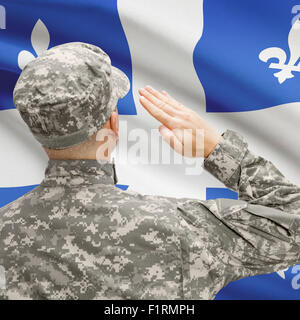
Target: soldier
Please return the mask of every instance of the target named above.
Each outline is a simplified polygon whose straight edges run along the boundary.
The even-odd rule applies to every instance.
[[[98,162],[95,155],[104,142],[97,139],[97,133],[105,129],[111,131],[114,145],[118,139],[118,115],[116,109],[117,100],[125,95],[129,88],[129,81],[122,72],[111,66],[109,57],[98,47],[82,43],[69,43],[52,48],[27,65],[23,71],[15,87],[14,96],[15,105],[36,139],[42,144],[50,158],[43,181],[37,188],[0,210],[0,264],[5,272],[5,285],[0,290],[1,299],[213,299],[220,289],[230,282],[245,277],[282,270],[299,262],[300,228],[300,189],[287,180],[272,163],[252,153],[243,137],[229,130],[220,135],[195,113],[179,103],[166,93],[147,87],[140,90],[142,106],[162,123],[161,133],[174,149],[176,142],[194,145],[192,135],[189,141],[181,141],[182,129],[204,129],[204,167],[228,187],[239,192],[239,200],[220,199],[205,201],[194,199],[143,195],[114,187],[117,180],[114,163],[109,160],[109,151]]]

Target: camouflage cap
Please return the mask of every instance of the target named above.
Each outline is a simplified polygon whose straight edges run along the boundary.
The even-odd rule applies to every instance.
[[[14,90],[14,102],[17,109],[35,137],[43,146],[54,149],[63,149],[83,142],[100,129],[107,121],[116,107],[118,99],[126,95],[130,87],[130,82],[124,73],[118,69],[111,66],[111,62],[109,56],[97,46],[79,42],[74,42],[53,47],[26,65],[19,78]]]

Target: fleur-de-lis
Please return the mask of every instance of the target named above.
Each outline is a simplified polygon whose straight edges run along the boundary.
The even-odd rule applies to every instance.
[[[35,25],[32,31],[31,36],[31,40],[32,46],[37,56],[38,56],[49,48],[50,40],[50,36],[47,28],[43,22],[39,19]],[[19,68],[23,70],[26,65],[30,62],[36,58],[31,52],[24,50],[19,53],[18,58],[18,64]]]
[[[287,80],[293,78],[294,76],[292,73],[293,71],[300,72],[300,65],[297,63],[300,57],[300,21],[296,20],[293,25],[291,29],[289,34],[288,41],[290,52],[290,57],[289,61],[288,61],[286,52],[280,48],[274,47],[268,48],[262,51],[259,56],[259,59],[264,62],[267,63],[269,59],[274,58],[278,58],[278,63],[270,63],[269,68],[281,70],[273,75],[278,78],[278,82],[281,84]]]

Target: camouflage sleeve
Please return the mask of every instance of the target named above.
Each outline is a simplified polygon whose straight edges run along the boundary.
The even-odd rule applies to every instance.
[[[223,134],[223,140],[218,144],[216,148],[204,162],[204,168],[231,189],[238,192],[240,200],[244,200],[252,204],[256,204],[276,208],[291,213],[300,214],[300,188],[292,183],[269,161],[259,156],[254,155],[248,148],[248,145],[242,136],[233,131],[229,130]]]
[[[223,134],[223,139],[204,163],[205,168],[221,181],[229,188],[239,192],[239,200],[223,199],[205,201],[201,202],[217,220],[211,223],[212,235],[208,245],[209,250],[219,263],[221,272],[225,283],[248,276],[274,272],[296,264],[300,262],[300,188],[290,182],[282,174],[271,162],[253,154],[248,148],[247,144],[241,136],[232,131],[228,131]]]
[[[187,279],[188,287],[194,299],[203,293],[199,287],[205,287],[209,293],[214,295],[231,281],[251,276],[279,271],[292,266],[300,262],[300,220],[298,215],[288,213],[273,208],[250,204],[244,200],[221,199],[202,201],[192,199],[185,200],[178,204],[178,209],[182,218],[187,222],[186,232],[182,244],[184,254],[183,260],[188,268]]]

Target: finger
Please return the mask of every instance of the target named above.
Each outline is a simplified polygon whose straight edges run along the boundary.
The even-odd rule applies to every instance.
[[[160,122],[165,126],[171,129],[174,128],[176,128],[178,125],[177,120],[156,106],[144,97],[142,96],[139,100],[141,104],[154,118]]]
[[[141,96],[143,96],[151,102],[156,106],[172,116],[179,115],[179,113],[176,109],[169,105],[165,102],[157,98],[152,94],[148,91],[144,89],[139,89],[139,92]]]
[[[162,101],[166,103],[167,103],[173,107],[178,110],[182,110],[183,109],[183,105],[170,96],[165,90],[164,92],[166,93],[162,94],[158,91],[150,86],[146,86],[145,89],[157,98]]]
[[[168,103],[169,103],[173,106],[178,110],[185,110],[189,109],[176,100],[164,90],[162,90],[161,93],[162,94],[168,98]]]
[[[147,91],[158,99],[166,103],[168,103],[168,96],[164,94],[160,94],[162,93],[152,87],[148,85],[143,89],[147,90]]]
[[[186,107],[170,95],[165,91],[163,91],[163,93],[168,99],[170,104],[171,104],[179,110],[190,111],[190,109]]]
[[[177,138],[173,131],[169,129],[162,125],[162,126],[159,127],[159,131],[164,141],[168,143],[172,149],[173,149],[178,153],[182,155],[183,153],[183,146],[182,144]]]
[[[161,92],[162,94],[170,99],[176,100],[172,98],[171,95],[169,95],[167,91],[163,90]]]
[[[163,89],[162,94],[168,98],[169,103],[170,103],[174,106],[180,109],[183,109],[184,107],[183,105],[176,100],[170,95],[165,91]]]

